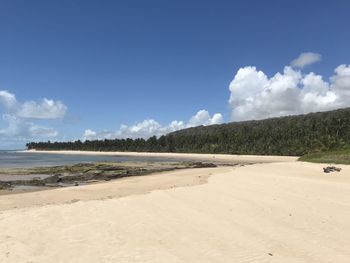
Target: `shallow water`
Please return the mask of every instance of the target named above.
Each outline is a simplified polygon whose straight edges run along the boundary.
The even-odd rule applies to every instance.
[[[100,162],[133,162],[137,161],[144,162],[158,162],[181,161],[188,161],[188,159],[169,158],[159,157],[142,157],[120,156],[112,156],[90,155],[76,155],[54,154],[17,152],[15,151],[0,151],[0,168],[29,167],[49,166],[66,165],[70,165],[79,163]]]
[[[41,190],[50,189],[50,187],[37,186],[23,185],[15,185],[11,190],[11,192],[15,192],[13,193],[20,192],[36,191]]]
[[[39,174],[21,175],[14,175],[0,174],[0,181],[7,182],[18,180],[32,180],[36,178],[37,179],[44,179],[52,175]]]

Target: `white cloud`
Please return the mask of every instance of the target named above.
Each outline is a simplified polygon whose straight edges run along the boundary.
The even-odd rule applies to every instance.
[[[221,113],[215,113],[211,119],[210,121],[210,125],[218,124],[222,124],[224,121],[224,119]]]
[[[62,119],[65,115],[67,110],[67,106],[60,101],[56,101],[45,98],[40,102],[31,101],[27,101],[21,104],[16,99],[15,95],[3,89],[0,93],[0,102],[4,107],[6,111],[11,111],[15,116],[28,119]]]
[[[158,122],[152,119],[147,119],[134,125],[130,126],[126,125],[122,125],[117,131],[106,131],[96,132],[90,129],[85,130],[82,140],[108,139],[121,138],[148,138],[152,136],[159,136],[175,131],[186,128],[202,125],[206,125],[219,124],[223,122],[223,117],[220,113],[216,113],[211,117],[208,111],[204,110],[200,110],[193,116],[190,119],[187,123],[180,121],[175,120],[167,125],[162,125]]]
[[[55,101],[44,98],[40,103],[39,103],[32,101],[24,102],[20,107],[17,114],[21,117],[23,118],[42,119],[62,119],[65,115],[67,108],[63,103],[59,101]]]
[[[62,102],[50,100],[45,98],[40,102],[29,101],[22,103],[18,102],[15,95],[3,89],[0,93],[0,105],[3,109],[2,119],[7,125],[6,127],[0,129],[0,140],[22,141],[47,139],[48,138],[53,138],[57,136],[58,132],[51,128],[36,124],[35,120],[42,120],[62,119],[65,115],[67,108]]]
[[[291,63],[292,66],[298,68],[302,68],[308,65],[314,64],[322,59],[322,57],[320,54],[316,53],[308,52],[304,52],[306,53],[301,53],[298,58],[294,59]]]
[[[83,138],[93,138],[97,136],[97,133],[94,131],[90,129],[88,129],[84,131]]]
[[[269,79],[262,71],[258,71],[255,67],[245,67],[238,70],[229,87],[231,93],[229,103],[232,109],[232,120],[237,121],[243,120],[260,119],[279,116],[301,114],[310,112],[331,110],[337,108],[350,106],[350,65],[341,65],[335,69],[335,74],[327,81],[323,80],[322,76],[313,73],[303,74],[298,70],[293,69],[289,66],[285,67],[283,73],[277,73]]]
[[[350,64],[348,65],[343,64],[343,65],[338,66],[335,70],[335,75],[331,77],[331,83],[332,81],[331,87],[339,96],[343,97],[343,102],[345,98],[346,99],[349,99],[350,95]]]
[[[192,117],[189,122],[187,126],[190,127],[198,126],[202,125],[206,125],[219,124],[223,122],[223,116],[219,113],[214,114],[213,117],[210,117],[209,112],[205,110],[201,110],[197,112],[197,114]]]
[[[16,99],[14,94],[12,94],[9,92],[5,90],[1,90],[0,93],[0,104],[2,104],[7,110],[11,110],[16,107],[17,103]]]
[[[2,119],[8,123],[8,127],[0,129],[0,136],[2,140],[7,138],[19,140],[26,140],[33,139],[35,140],[39,138],[51,138],[56,137],[58,133],[53,129],[35,124],[31,122],[25,121],[22,119],[8,114],[4,114]]]

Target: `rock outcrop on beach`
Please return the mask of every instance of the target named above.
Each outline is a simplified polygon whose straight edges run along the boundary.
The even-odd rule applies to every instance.
[[[0,170],[0,189],[11,189],[18,186],[52,187],[78,186],[78,185],[103,181],[107,181],[120,178],[134,176],[140,176],[158,172],[172,171],[177,169],[196,168],[205,168],[216,167],[216,165],[212,163],[196,162],[168,162],[170,163],[158,162],[146,163],[140,162],[134,163],[86,163],[67,166],[42,167],[30,168],[23,168],[1,169]],[[1,176],[6,176],[5,180],[1,178]]]

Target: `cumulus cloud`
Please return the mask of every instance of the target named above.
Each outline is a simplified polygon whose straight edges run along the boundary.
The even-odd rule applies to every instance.
[[[56,136],[59,134],[55,130],[50,128],[37,125],[31,122],[25,121],[15,116],[4,114],[2,119],[8,123],[8,127],[0,129],[0,135],[2,139],[7,138],[22,140],[34,139],[35,140],[38,138],[51,138]]]
[[[191,127],[203,125],[208,125],[219,124],[223,122],[223,116],[219,113],[214,114],[212,117],[210,117],[209,112],[205,110],[200,110],[190,119],[188,124],[186,125],[189,127]]]
[[[296,68],[304,68],[305,66],[313,64],[321,60],[322,58],[321,54],[309,52],[304,52],[306,53],[301,53],[298,58],[294,59],[291,63],[292,66]]]
[[[269,78],[265,73],[250,66],[239,69],[229,86],[231,93],[229,103],[232,109],[232,120],[236,121],[256,119],[261,119],[286,115],[304,114],[305,113],[330,110],[338,108],[350,106],[350,65],[341,65],[335,69],[335,74],[326,82],[323,77],[312,72],[305,74],[289,66],[285,67],[283,73],[276,73],[273,77]]]
[[[209,112],[205,110],[200,110],[193,116],[190,119],[187,123],[180,121],[175,120],[171,122],[167,125],[163,125],[156,121],[152,119],[147,119],[143,121],[130,126],[126,125],[122,125],[118,130],[114,131],[109,131],[107,130],[99,132],[94,131],[90,129],[85,130],[82,140],[110,139],[119,138],[148,138],[152,136],[159,136],[175,131],[186,128],[202,125],[206,125],[219,124],[223,122],[223,117],[220,113],[216,113],[212,116],[210,116]]]
[[[21,103],[17,101],[16,96],[8,91],[4,90],[0,90],[0,109],[2,105],[3,110],[2,121],[8,125],[4,128],[0,128],[0,140],[10,140],[14,141],[19,140],[37,140],[56,137],[59,133],[57,131],[49,127],[42,126],[35,123],[36,120],[42,120],[62,119],[67,111],[67,107],[60,101],[55,101],[44,98],[41,102],[29,101]]]
[[[0,90],[0,103],[8,110],[10,110],[16,107],[17,103],[17,101],[14,94],[12,94],[9,92],[5,90]]]
[[[59,101],[55,101],[45,98],[39,103],[32,101],[24,102],[19,109],[17,115],[23,118],[44,119],[62,119],[65,115],[67,108],[63,103]]]
[[[45,98],[40,102],[31,101],[27,101],[23,103],[19,103],[16,98],[15,95],[5,90],[0,90],[0,104],[2,104],[6,111],[9,111],[16,116],[23,118],[30,119],[62,119],[65,115],[67,110],[67,106],[60,101],[56,101]]]

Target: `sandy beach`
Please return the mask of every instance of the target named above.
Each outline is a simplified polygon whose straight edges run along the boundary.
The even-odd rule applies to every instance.
[[[189,159],[203,161],[231,162],[236,163],[262,163],[269,162],[267,163],[276,162],[292,162],[296,161],[299,157],[283,156],[272,156],[250,155],[239,155],[217,154],[205,154],[183,153],[165,153],[143,152],[107,152],[99,151],[101,152],[91,151],[51,151],[27,150],[26,152],[40,153],[51,154],[62,154],[73,155],[77,154],[82,155],[91,155],[114,156],[120,156],[143,157],[157,157],[170,158],[177,159],[175,158],[184,159]]]
[[[236,167],[224,166],[220,167],[182,170],[162,173],[141,177],[132,177],[99,184],[0,196],[0,262],[170,262],[226,262],[350,262],[350,167],[342,164],[340,173],[324,174],[321,168],[325,165],[300,162],[295,162],[296,158],[280,157],[252,157],[209,155],[208,158],[231,160],[242,159],[260,163]]]

